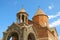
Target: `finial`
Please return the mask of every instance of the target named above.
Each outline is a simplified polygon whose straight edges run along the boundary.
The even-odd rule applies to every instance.
[[[38,9],[40,9],[40,6],[38,6]]]
[[[33,16],[44,14],[45,16],[45,14],[40,7],[41,6],[39,6],[37,11],[35,15]]]
[[[24,6],[22,4],[22,9],[24,9]]]

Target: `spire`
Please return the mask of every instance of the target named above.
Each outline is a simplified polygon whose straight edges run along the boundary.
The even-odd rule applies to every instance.
[[[46,15],[45,14],[39,7],[38,10],[34,16],[42,14]]]

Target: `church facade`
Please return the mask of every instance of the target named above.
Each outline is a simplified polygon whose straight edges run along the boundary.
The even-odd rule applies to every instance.
[[[5,32],[3,32],[3,40],[58,40],[58,35],[55,27],[53,28],[49,28],[48,17],[41,9],[38,9],[36,13],[33,17],[32,20],[30,20],[28,19],[28,15],[26,11],[23,9],[21,9],[20,12],[18,12],[16,16],[17,16],[17,22],[16,23],[12,23],[12,26],[11,24]]]

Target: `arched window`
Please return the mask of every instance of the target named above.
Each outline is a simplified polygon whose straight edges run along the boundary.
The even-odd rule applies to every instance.
[[[18,39],[18,34],[14,32],[13,34],[12,32],[12,34],[8,36],[7,40],[18,40],[19,38]]]
[[[30,33],[28,36],[28,40],[35,40],[35,37],[33,33]]]

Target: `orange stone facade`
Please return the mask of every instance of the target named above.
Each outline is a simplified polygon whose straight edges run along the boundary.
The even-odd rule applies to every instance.
[[[17,22],[12,24],[13,25],[9,26],[9,28],[4,32],[3,33],[3,40],[58,40],[58,35],[56,29],[57,28],[49,28],[49,26],[48,19],[49,19],[47,15],[40,9],[38,9],[38,10],[34,16],[33,17],[31,21],[30,19],[29,21],[27,12],[23,9],[21,9],[17,14]],[[11,38],[13,39],[10,39]]]

